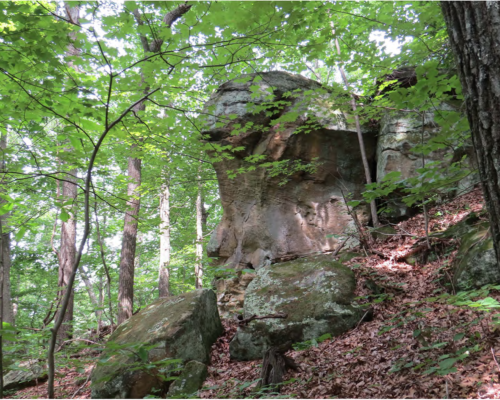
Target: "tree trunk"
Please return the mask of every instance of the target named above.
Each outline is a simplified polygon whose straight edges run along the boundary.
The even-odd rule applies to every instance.
[[[4,329],[3,328],[3,314],[4,292],[3,288],[4,284],[4,266],[3,257],[0,257],[0,306],[1,304],[0,311],[0,328]],[[0,398],[4,399],[3,398],[3,388],[4,384],[3,383],[3,335],[0,334]],[[3,248],[3,238],[2,221],[0,218],[0,248]]]
[[[136,245],[137,241],[138,223],[138,216],[140,208],[140,200],[139,189],[141,182],[141,159],[130,157],[128,163],[128,176],[130,180],[127,191],[128,198],[127,205],[127,209],[124,220],[124,225],[121,254],[120,259],[119,288],[118,299],[119,303],[118,310],[118,324],[120,324],[132,316],[133,310],[133,299],[134,267]]]
[[[8,217],[9,213],[8,213],[0,216],[0,222],[2,226],[2,234],[0,250],[0,256],[2,259],[3,278],[2,291],[2,317],[4,322],[14,324],[14,317],[11,296],[10,274],[11,266],[10,241],[10,233],[8,227]],[[1,160],[0,167],[2,172],[6,170],[5,159],[3,154],[7,147],[7,139],[5,133],[1,132],[0,141]],[[2,186],[1,191],[5,192],[2,181],[0,183]],[[0,205],[6,202],[2,199],[0,199]]]
[[[473,143],[476,152],[485,201],[491,224],[491,231],[494,245],[498,260],[500,260],[500,45],[500,3],[494,1],[474,2],[440,2],[448,30],[449,40],[456,57],[458,72],[462,86]]]
[[[77,194],[76,177],[77,173],[76,169],[72,169],[68,174],[64,175],[64,180],[62,184],[62,203],[71,202],[70,217],[66,222],[62,221],[61,234],[61,242],[58,256],[59,260],[58,281],[58,286],[61,288],[58,293],[59,302],[64,297],[71,275],[76,256],[76,200]],[[57,333],[57,341],[60,342],[72,337],[72,328],[74,301],[74,289],[70,287],[71,293],[67,309],[63,316],[62,324]],[[66,17],[71,21],[75,23],[79,22],[79,6],[71,7],[65,2]],[[80,50],[74,46],[73,42],[76,40],[76,32],[69,33],[70,43],[68,44],[66,54],[69,56],[76,56],[80,54]],[[74,66],[72,61],[68,61],[67,65],[78,72],[78,67]],[[58,315],[54,316],[57,320]]]
[[[2,309],[2,313],[3,321],[14,325],[14,316],[11,298],[11,292],[10,275],[11,265],[10,242],[10,234],[8,231],[2,234],[2,255],[3,277],[3,288]],[[1,218],[2,227],[3,227],[5,232],[5,227],[8,227],[4,218]]]
[[[171,254],[170,231],[170,190],[168,182],[164,184],[163,190],[160,196],[160,216],[161,220],[160,225],[160,254],[159,277],[159,297],[167,297],[170,295],[169,282],[169,277],[170,273],[169,270]]]
[[[203,263],[202,261],[203,257],[203,198],[202,188],[201,177],[197,177],[199,178],[198,185],[198,190],[196,202],[196,247],[195,254],[196,252],[195,271],[195,285],[196,289],[202,289]]]
[[[360,147],[361,156],[365,173],[365,178],[368,185],[372,183],[370,167],[369,166],[365,148],[363,136],[361,131],[361,127],[359,117],[356,112],[357,112],[357,108],[356,101],[354,93],[350,93],[351,99],[351,105],[354,115],[358,140]],[[370,209],[372,218],[372,222],[374,227],[379,227],[380,225],[378,218],[377,209],[375,200],[370,201]],[[343,68],[340,64],[339,66],[339,70],[345,85],[347,92],[350,92],[350,86],[347,77]],[[338,55],[341,56],[340,47],[337,39],[335,39],[335,43]]]
[[[101,302],[99,301],[95,295],[93,286],[91,282],[88,277],[84,267],[81,265],[79,265],[78,269],[83,280],[90,300],[95,310],[95,314],[98,321],[99,320],[101,311],[99,310],[101,306]]]
[[[141,160],[136,158],[129,158],[129,177],[133,180],[128,187],[128,196],[135,196],[130,203],[131,208],[131,212],[126,214],[120,265],[119,298],[118,325],[132,316],[133,310],[134,261],[137,236],[137,218],[140,206],[140,202],[139,193],[137,189],[140,185],[141,179]],[[173,23],[190,9],[192,5],[182,4],[164,16],[163,22],[170,28]],[[161,51],[162,39],[154,39],[150,44],[145,36],[140,34],[140,39],[145,53],[151,52],[156,53]],[[143,24],[142,17],[138,8],[132,12],[139,26]],[[145,111],[145,103],[139,103],[134,109],[136,116],[139,111]],[[146,94],[149,90],[147,84],[143,91]],[[133,145],[132,150],[137,146]]]
[[[67,289],[75,260],[76,254],[76,200],[77,196],[76,175],[76,170],[72,170],[69,174],[65,175],[65,179],[62,185],[62,203],[71,202],[70,218],[66,222],[62,222],[61,233],[61,242],[59,252],[58,286],[61,288],[58,294],[58,299],[62,299]],[[72,290],[68,307],[63,319],[63,323],[58,333],[58,341],[61,342],[72,337],[72,328],[74,301],[74,289],[70,288],[71,292]]]

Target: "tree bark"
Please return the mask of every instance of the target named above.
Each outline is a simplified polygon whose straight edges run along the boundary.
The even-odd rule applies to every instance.
[[[3,291],[4,283],[4,262],[3,257],[0,257],[0,306],[1,304],[0,311],[0,328],[3,329],[3,315],[4,293],[4,289]],[[3,380],[3,335],[0,334],[0,398],[3,399],[3,385],[4,387]],[[3,248],[3,238],[2,221],[0,218],[0,248]]]
[[[169,270],[171,255],[170,230],[170,191],[169,184],[167,181],[163,186],[163,190],[160,196],[160,216],[161,220],[160,225],[160,254],[159,277],[159,297],[167,297],[170,295],[169,280],[170,271]]]
[[[77,196],[76,175],[76,171],[74,168],[70,173],[66,175],[62,185],[62,195],[61,199],[63,203],[71,202],[70,218],[66,222],[62,222],[61,233],[61,242],[58,256],[59,257],[58,285],[60,288],[57,298],[62,299],[68,287],[69,282],[76,256],[76,200]],[[58,342],[62,342],[72,337],[72,328],[74,301],[74,289],[72,288],[69,302],[61,327],[58,332]]]
[[[456,62],[465,100],[467,115],[471,130],[473,144],[476,152],[479,170],[486,206],[491,224],[491,232],[498,261],[500,258],[500,44],[500,3],[493,1],[481,1],[466,2],[455,1],[451,2],[440,2],[448,30],[450,44],[456,58]]]
[[[10,274],[11,266],[10,239],[10,233],[8,229],[8,217],[9,213],[0,216],[0,222],[3,227],[0,250],[0,255],[2,263],[2,271],[3,275],[2,288],[2,297],[1,308],[3,321],[12,324],[14,323],[14,317],[11,296]],[[1,158],[0,167],[2,172],[6,171],[6,166],[4,154],[3,154],[7,148],[7,140],[6,135],[3,131],[0,137],[0,144]],[[0,182],[1,186],[1,191],[5,192],[3,186],[3,182]],[[6,202],[0,198],[0,205]],[[3,180],[3,175],[1,179]]]
[[[136,196],[137,200],[133,200],[131,205],[131,212],[126,214],[120,265],[119,298],[118,325],[132,316],[133,304],[134,261],[137,236],[137,218],[140,206],[139,199],[139,193],[137,189],[140,185],[141,177],[141,160],[137,158],[129,158],[129,176],[132,180],[128,187],[129,196]],[[182,4],[172,11],[166,14],[163,21],[170,28],[173,23],[190,9],[192,5]],[[144,35],[140,34],[139,36],[145,53],[161,51],[162,39],[156,39],[149,43]],[[132,12],[139,26],[144,24],[139,10],[137,9]],[[140,103],[134,108],[135,116],[140,111],[145,111],[145,103]],[[149,90],[147,84],[143,91],[146,94]],[[132,150],[136,147],[133,144]]]
[[[128,161],[128,176],[130,180],[128,184],[127,195],[128,195],[127,208],[124,220],[124,226],[119,271],[119,288],[118,299],[119,303],[118,312],[118,324],[120,324],[132,316],[133,312],[133,296],[134,290],[133,286],[134,280],[134,266],[138,227],[138,218],[140,207],[140,198],[139,189],[141,182],[141,159],[130,157]]]
[[[201,289],[203,286],[202,282],[203,272],[203,213],[203,188],[201,178],[199,175],[198,190],[196,202],[196,247],[195,252],[196,256],[195,267],[195,285],[196,289]]]
[[[91,302],[95,310],[95,314],[98,321],[100,320],[100,315],[102,314],[102,310],[100,310],[101,306],[101,301],[97,299],[95,295],[93,286],[90,280],[87,275],[87,274],[83,265],[79,265],[78,269],[84,283]]]
[[[365,177],[367,184],[371,184],[372,182],[370,169],[367,158],[366,153],[363,136],[361,131],[361,127],[359,117],[356,113],[357,109],[356,101],[354,93],[350,93],[351,99],[351,106],[354,113],[357,134],[360,147],[361,156],[365,173]],[[378,218],[377,209],[376,204],[374,199],[370,203],[370,209],[372,218],[372,222],[374,227],[379,227],[380,225]],[[339,70],[345,85],[347,92],[350,92],[350,86],[347,77],[343,68],[340,64],[339,66]],[[340,55],[340,47],[337,39],[335,39],[335,45],[337,50],[337,54]]]
[[[77,194],[76,177],[77,173],[76,169],[72,169],[64,178],[62,185],[62,190],[61,203],[71,203],[69,220],[62,222],[61,232],[60,247],[58,255],[59,262],[58,279],[58,285],[60,289],[57,296],[59,300],[63,298],[67,290],[76,256],[76,200]],[[74,301],[74,288],[68,288],[71,292],[67,309],[63,316],[62,324],[57,333],[57,342],[60,343],[72,337],[72,328]],[[75,23],[79,23],[79,6],[71,7],[65,2],[66,17],[71,21]],[[67,56],[75,56],[80,54],[80,50],[73,45],[76,38],[76,31],[69,34],[70,41],[66,52]],[[78,67],[74,65],[71,60],[66,64],[78,72]],[[57,312],[55,318],[59,318]]]

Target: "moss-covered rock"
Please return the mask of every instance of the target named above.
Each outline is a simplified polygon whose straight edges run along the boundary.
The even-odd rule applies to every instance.
[[[489,222],[477,222],[473,224],[474,219],[470,217],[450,229],[456,233],[460,233],[462,238],[453,266],[453,282],[456,289],[463,290],[479,287],[488,284],[496,284],[500,283],[500,269],[497,260],[490,232],[490,227]]]
[[[30,360],[19,363],[17,368],[10,371],[3,376],[3,387],[5,390],[16,389],[20,389],[24,387],[34,385],[38,382],[43,381],[47,379],[47,367],[46,363],[35,360]]]
[[[168,397],[187,397],[192,398],[194,393],[198,391],[202,386],[208,374],[208,370],[206,365],[194,360],[187,363],[179,377],[173,383],[170,387],[168,393]]]
[[[288,314],[287,319],[272,319],[254,320],[244,327],[240,327],[230,345],[231,358],[241,360],[259,359],[270,346],[280,345],[290,341],[294,343],[316,338],[326,333],[338,335],[351,328],[358,323],[364,312],[361,307],[353,304],[355,281],[354,273],[348,268],[340,263],[332,261],[330,256],[310,256],[309,257],[271,265],[259,270],[256,277],[247,288],[245,295],[244,314],[246,319],[253,315],[262,316],[280,313]]]
[[[179,364],[169,364],[170,360],[179,359],[183,362],[194,360],[204,363],[208,363],[211,346],[223,331],[217,308],[216,297],[212,290],[205,289],[194,291],[174,297],[158,299],[125,322],[121,324],[109,339],[105,349],[92,375],[92,398],[141,398],[151,393],[153,389],[166,390],[163,377],[169,369]]]

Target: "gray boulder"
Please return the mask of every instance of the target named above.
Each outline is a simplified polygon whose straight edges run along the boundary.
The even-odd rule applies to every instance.
[[[331,256],[321,255],[271,265],[259,270],[256,277],[247,288],[245,296],[244,313],[245,319],[253,315],[263,316],[281,313],[286,313],[288,318],[254,320],[244,327],[240,327],[230,344],[230,354],[233,359],[250,360],[262,358],[264,353],[269,347],[283,344],[289,341],[295,343],[313,339],[327,333],[339,335],[356,325],[362,317],[365,310],[353,303],[355,286],[354,273],[347,267],[337,262],[331,261]]]
[[[43,381],[47,379],[47,367],[45,362],[41,362],[37,360],[28,360],[18,364],[17,368],[10,371],[3,376],[3,387],[5,390],[14,389],[20,389],[24,387],[34,385],[38,382]]]
[[[257,270],[269,264],[299,256],[334,250],[347,232],[354,229],[353,222],[347,211],[340,189],[356,198],[361,198],[365,180],[355,125],[346,115],[334,109],[334,102],[320,84],[304,77],[283,72],[274,71],[247,75],[222,85],[206,104],[205,111],[210,116],[205,122],[204,137],[211,155],[218,158],[214,164],[220,189],[223,216],[207,247],[209,256],[218,258],[218,264],[238,269],[253,268]],[[373,163],[375,152],[375,133],[363,125],[367,157]],[[275,171],[259,167],[263,162],[280,162],[285,174],[275,175]],[[315,169],[293,170],[298,164],[305,165],[314,161],[318,163]],[[366,208],[360,207],[359,217],[362,222],[367,222],[369,218]],[[227,172],[248,168],[255,167],[231,179]],[[221,146],[235,150],[223,156],[213,150]],[[271,108],[265,105],[278,101]],[[252,160],[259,159],[259,163],[252,164]]]
[[[178,378],[170,386],[167,397],[175,397],[186,396],[193,397],[192,395],[201,388],[208,374],[208,370],[206,365],[194,360],[186,364]]]
[[[386,175],[392,172],[397,171],[401,173],[400,180],[419,176],[417,170],[423,167],[422,154],[412,151],[415,147],[428,142],[440,133],[441,127],[434,121],[434,112],[428,111],[422,115],[408,112],[387,113],[380,121],[380,131],[376,147],[377,167],[376,174],[377,182],[381,182]],[[462,168],[474,170],[475,153],[470,145],[458,148],[456,152],[448,147],[445,149],[437,150],[425,155],[425,165],[438,161],[446,160],[441,170],[443,176],[449,176],[456,173],[447,171],[448,166],[453,162],[461,161],[462,156],[467,155]],[[396,193],[387,203],[386,215],[393,219],[410,216],[414,211],[398,198],[404,193]],[[477,181],[477,174],[470,174],[457,182],[454,187],[460,191],[471,190]],[[446,104],[442,104],[439,109],[445,113],[455,109]]]
[[[463,290],[480,287],[487,284],[496,284],[500,283],[500,272],[491,236],[489,222],[482,222],[474,218],[474,215],[461,222],[451,229],[451,232],[460,233],[465,231],[464,227],[468,231],[461,235],[461,242],[452,267],[453,273],[453,282],[456,289]]]
[[[203,363],[209,362],[211,346],[222,333],[223,329],[218,313],[215,293],[211,290],[206,289],[193,291],[179,296],[158,299],[125,322],[121,324],[111,336],[92,374],[92,398],[141,398],[155,390],[166,390],[165,377],[184,363],[193,360]]]

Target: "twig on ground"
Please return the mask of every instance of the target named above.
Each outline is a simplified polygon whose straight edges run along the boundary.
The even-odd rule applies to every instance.
[[[272,314],[260,317],[254,314],[248,318],[240,320],[238,325],[242,326],[246,325],[253,320],[267,319],[272,318],[283,318],[283,319],[288,317],[288,314],[284,313],[279,313],[277,314]]]
[[[83,384],[83,385],[78,388],[76,392],[75,392],[71,398],[71,399],[75,398],[76,395],[86,386],[90,379],[95,366],[96,365],[94,365],[88,375],[86,380]]]
[[[337,255],[347,242],[350,237],[351,236],[347,236],[344,240],[337,248],[332,255],[332,257],[338,256]]]

